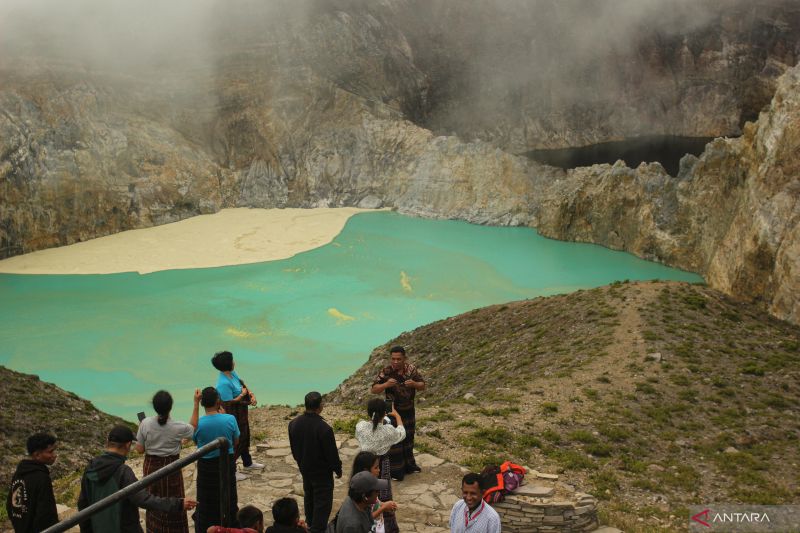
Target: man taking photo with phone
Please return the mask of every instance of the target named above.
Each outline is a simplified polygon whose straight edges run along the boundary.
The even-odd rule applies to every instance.
[[[426,385],[423,377],[415,366],[407,361],[405,348],[401,346],[395,346],[390,349],[390,364],[382,369],[373,382],[371,390],[373,394],[384,393],[387,400],[392,400],[394,408],[401,417],[406,434],[405,439],[391,447],[388,453],[392,478],[402,480],[406,474],[422,471],[416,463],[413,452],[415,429],[415,407],[414,403],[416,392],[425,390]]]

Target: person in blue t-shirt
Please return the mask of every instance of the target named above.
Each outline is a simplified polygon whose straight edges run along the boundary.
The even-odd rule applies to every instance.
[[[220,524],[220,465],[219,460],[220,450],[213,450],[197,461],[197,509],[193,516],[196,531],[205,533],[210,526]],[[202,390],[199,400],[205,411],[205,415],[199,419],[193,439],[199,448],[221,437],[225,437],[229,443],[228,453],[232,455],[240,437],[240,432],[235,417],[224,413],[218,391],[213,387],[208,387]],[[229,517],[236,517],[238,502],[235,477],[235,463],[231,459],[229,476],[230,484],[229,488],[230,500]]]
[[[264,468],[263,464],[254,462],[249,452],[250,438],[248,411],[250,405],[257,406],[255,395],[244,383],[235,371],[235,364],[232,353],[228,351],[223,351],[215,354],[211,361],[213,366],[220,371],[216,387],[222,401],[226,413],[233,415],[236,419],[241,433],[238,445],[235,450],[235,459],[242,458],[243,470],[247,471]],[[247,479],[245,475],[237,472],[236,476],[237,480]]]

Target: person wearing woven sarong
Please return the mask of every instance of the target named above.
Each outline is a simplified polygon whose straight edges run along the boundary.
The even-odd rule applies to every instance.
[[[210,526],[220,524],[220,464],[219,460],[220,450],[216,449],[206,454],[197,461],[197,509],[193,516],[196,533],[205,533]],[[229,443],[228,453],[233,455],[239,436],[239,431],[235,418],[221,411],[222,406],[217,390],[213,387],[208,387],[202,390],[200,402],[205,410],[205,416],[199,419],[198,426],[193,438],[199,448],[221,437],[225,437]],[[237,512],[238,495],[235,479],[235,464],[231,460],[229,474],[230,484],[228,488],[230,498],[228,516],[235,517]],[[229,524],[236,528],[239,523]]]
[[[416,463],[413,452],[415,429],[415,410],[414,401],[416,392],[425,390],[426,385],[423,377],[415,366],[407,362],[405,349],[401,346],[395,346],[390,349],[390,364],[382,369],[374,380],[370,391],[374,394],[384,393],[387,399],[391,399],[396,410],[402,419],[406,434],[405,438],[399,443],[392,446],[388,452],[392,478],[402,480],[406,474],[422,471]]]
[[[214,367],[220,371],[216,387],[226,413],[235,416],[240,433],[239,443],[235,449],[234,462],[241,456],[244,471],[263,469],[265,465],[253,461],[249,451],[250,440],[249,417],[248,413],[249,407],[257,405],[255,394],[247,387],[234,370],[235,366],[232,353],[228,351],[222,351],[215,354],[211,360]],[[236,480],[240,481],[247,478],[244,474],[236,473]]]
[[[393,406],[390,414],[397,424],[397,428],[391,424],[389,419],[384,416],[386,412],[386,402],[380,398],[373,398],[368,402],[367,409],[370,420],[363,420],[356,423],[355,434],[362,452],[370,452],[376,455],[379,461],[379,470],[378,477],[387,480],[388,488],[379,494],[379,501],[386,502],[393,500],[391,485],[391,472],[388,452],[391,447],[404,439],[406,434],[402,418]],[[385,533],[397,533],[399,529],[393,508],[386,508],[382,513],[382,521]]]
[[[183,439],[191,439],[197,426],[200,395],[199,388],[194,394],[194,409],[189,423],[175,421],[169,417],[173,404],[173,399],[169,392],[162,390],[157,392],[153,397],[152,404],[158,416],[145,418],[141,422],[137,433],[135,449],[140,453],[146,453],[142,472],[146,476],[173,462],[179,458],[181,446]],[[146,510],[146,528],[148,533],[189,533],[188,520],[185,512],[164,512],[156,510]],[[155,496],[185,498],[182,472],[178,471],[148,487],[148,491]]]

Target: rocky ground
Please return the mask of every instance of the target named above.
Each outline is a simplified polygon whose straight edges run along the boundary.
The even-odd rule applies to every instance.
[[[460,480],[467,468],[426,453],[417,453],[417,461],[424,471],[409,476],[402,482],[393,481],[394,500],[399,504],[398,522],[402,532],[445,533],[449,530],[448,523],[450,509],[460,497]],[[247,473],[248,479],[238,482],[239,505],[254,505],[266,512],[267,523],[271,522],[269,510],[276,499],[288,496],[295,497],[303,513],[303,494],[302,479],[292,456],[286,436],[286,420],[293,413],[289,408],[277,407],[259,411],[253,421],[257,432],[275,433],[275,437],[268,438],[255,445],[254,459],[266,465],[264,470]],[[536,491],[541,502],[575,500],[585,496],[566,483],[560,482],[557,475],[541,474],[532,470],[527,477],[526,489]],[[350,434],[338,433],[336,438],[344,468],[343,479],[335,479],[334,514],[346,495],[346,482],[350,474],[352,460],[358,451],[358,443]],[[195,467],[191,465],[183,471],[188,498],[195,495]],[[132,458],[129,463],[139,478],[142,474],[142,458]],[[75,509],[64,505],[59,510],[62,519],[74,513]],[[328,416],[339,417],[346,414],[334,406]],[[605,528],[599,531],[610,533],[618,530]]]

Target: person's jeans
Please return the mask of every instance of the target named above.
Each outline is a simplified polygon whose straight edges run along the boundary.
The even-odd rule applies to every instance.
[[[329,518],[332,510],[334,485],[333,479],[333,475],[330,473],[326,475],[303,475],[304,502],[306,522],[311,533],[321,533],[326,530]]]

